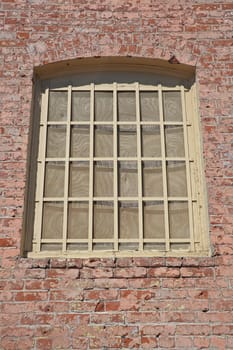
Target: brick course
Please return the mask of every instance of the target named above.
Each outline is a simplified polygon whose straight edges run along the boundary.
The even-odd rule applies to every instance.
[[[67,0],[55,2],[48,0],[1,0],[0,7],[0,202],[0,324],[1,329],[0,350],[53,349],[113,349],[233,349],[233,173],[233,62],[233,41],[232,37],[233,19],[233,1],[200,1],[116,0],[112,1],[102,0]],[[208,203],[212,256],[207,258],[63,259],[28,259],[20,257],[28,143],[34,66],[69,59],[95,56],[136,56],[168,60],[174,55],[179,62],[196,66],[196,75],[199,93],[199,109],[203,139],[203,153],[208,194]]]

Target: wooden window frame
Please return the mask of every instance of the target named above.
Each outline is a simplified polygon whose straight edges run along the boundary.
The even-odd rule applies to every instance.
[[[196,85],[193,79],[195,74],[193,67],[182,65],[174,68],[166,62],[155,60],[131,59],[115,59],[99,59],[97,66],[93,68],[93,59],[87,60],[81,65],[75,61],[71,68],[67,68],[67,63],[60,63],[47,70],[43,67],[36,71],[37,85],[35,89],[35,106],[32,118],[37,120],[32,121],[31,142],[31,151],[29,157],[29,181],[26,198],[27,202],[24,224],[24,241],[22,247],[22,253],[30,257],[82,257],[161,256],[205,256],[210,254],[209,248],[206,192],[205,190],[201,146],[200,126],[197,110],[197,98]],[[73,251],[67,250],[67,244],[83,242],[83,239],[67,239],[68,204],[71,199],[68,192],[69,172],[70,161],[77,161],[81,159],[70,158],[70,148],[71,126],[79,124],[71,120],[71,95],[73,91],[89,91],[91,96],[90,103],[90,122],[80,122],[90,126],[90,154],[87,159],[80,158],[89,162],[89,196],[85,198],[72,198],[72,200],[86,200],[89,204],[88,238],[84,241],[88,244],[88,251]],[[45,173],[45,163],[51,159],[46,158],[45,154],[47,127],[58,122],[47,122],[49,91],[66,91],[68,96],[67,111],[67,120],[59,124],[66,125],[66,152],[63,160],[65,165],[64,195],[62,199],[64,206],[63,226],[61,239],[42,239],[41,234],[43,203],[47,201],[56,201],[57,198],[44,198],[43,193]],[[111,91],[113,95],[113,120],[110,124],[113,128],[113,155],[110,159],[113,163],[114,174],[113,198],[94,197],[93,188],[93,170],[94,162],[98,160],[94,156],[94,126],[108,123],[94,121],[94,91]],[[136,128],[137,142],[137,157],[128,158],[138,163],[138,197],[121,198],[119,194],[118,177],[118,163],[123,159],[117,154],[118,126],[130,123],[119,121],[117,115],[117,95],[119,91],[134,91],[136,98],[136,120],[134,124]],[[183,125],[185,157],[176,157],[175,161],[185,161],[187,181],[187,198],[180,197],[172,198],[168,196],[167,177],[167,162],[175,160],[166,156],[165,149],[164,130],[167,125],[177,125],[177,122],[165,122],[163,111],[163,95],[164,91],[177,91],[181,93],[182,121],[179,125]],[[186,88],[186,83],[174,86],[168,86],[160,84],[148,85],[138,83],[127,83],[97,84],[91,83],[80,87],[69,84],[54,88],[47,84],[45,90],[42,83],[57,77],[57,70],[61,64],[65,65],[61,76],[80,71],[122,71],[122,61],[126,71],[154,72],[161,75],[182,78],[184,82],[189,82]],[[93,206],[95,201],[106,201],[112,201],[114,208],[114,235],[112,240],[101,239],[113,243],[113,250],[93,250],[93,244],[101,241],[93,238]],[[186,240],[191,246],[187,249],[171,250],[172,243],[185,243],[185,239],[171,239],[169,233],[169,215],[168,210],[169,202],[174,201],[187,201],[189,213],[190,238]],[[165,235],[164,239],[143,239],[143,202],[156,200],[164,201]],[[121,200],[137,201],[139,214],[139,235],[137,240],[119,239],[119,204]],[[144,197],[142,191],[142,161],[152,161],[161,161],[163,174],[163,194],[162,198]],[[141,155],[141,126],[154,124],[160,128],[161,138],[161,157],[148,158]],[[153,91],[158,93],[159,103],[159,121],[153,122],[141,121],[140,114],[139,95],[141,91]],[[139,242],[139,250],[118,250],[119,243],[135,241]],[[155,243],[165,243],[165,250],[143,250],[144,243]],[[58,251],[41,251],[41,244],[58,243],[63,247]],[[35,200],[35,216],[31,208]],[[53,161],[62,160],[53,157]]]

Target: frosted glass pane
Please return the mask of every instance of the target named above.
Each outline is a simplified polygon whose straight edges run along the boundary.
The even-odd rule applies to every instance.
[[[139,246],[140,245],[136,242],[128,242],[126,243],[119,243],[119,250],[121,251],[125,251],[123,250],[127,251],[131,250],[132,251],[137,251]]]
[[[89,163],[87,162],[72,162],[70,165],[70,169],[69,190],[69,196],[72,197],[84,197],[89,195]]]
[[[101,161],[99,162],[95,162],[94,165],[94,196],[106,197],[113,196],[113,162],[105,162]]]
[[[143,162],[143,168],[142,166],[143,172],[143,195],[147,197],[154,196],[163,196],[163,190],[162,169],[162,164],[160,161],[154,162],[150,161],[152,162],[147,161],[149,162]]]
[[[49,94],[49,101],[48,120],[51,121],[63,121],[67,119],[67,92],[59,92],[51,91]]]
[[[159,110],[158,97],[158,93],[156,92],[140,92],[140,104],[141,120],[144,121],[159,121]]]
[[[45,202],[43,208],[42,230],[42,238],[46,239],[50,239],[57,238],[57,239],[62,238],[63,226],[63,203],[55,202]]]
[[[118,120],[123,121],[136,121],[136,106],[135,93],[133,92],[119,92],[118,95]]]
[[[121,239],[132,238],[138,238],[139,223],[138,218],[138,203],[136,202],[120,202],[119,205],[119,211],[120,231],[120,237]]]
[[[119,194],[122,198],[124,196],[126,197],[137,196],[138,192],[138,180],[137,167],[137,163],[135,162],[120,162],[119,167],[119,185],[120,183],[119,190]]]
[[[122,157],[136,157],[137,155],[137,140],[136,127],[132,126],[122,126],[118,128],[118,133],[119,137],[118,141],[119,147],[119,156]]]
[[[50,162],[45,164],[45,181],[44,196],[47,197],[63,197],[64,193],[64,179],[65,167],[64,162],[60,162],[52,163],[54,162]]]
[[[62,244],[52,243],[44,243],[46,244],[41,244],[41,251],[61,251],[62,249]]]
[[[113,93],[111,92],[95,92],[95,120],[98,121],[112,121],[113,119]]]
[[[114,246],[113,243],[94,243],[93,246],[93,250],[113,250]]]
[[[98,239],[109,238],[113,238],[114,236],[114,221],[113,206],[113,202],[95,202],[94,205],[94,238]]]
[[[94,150],[95,157],[112,157],[113,155],[113,130],[112,126],[95,126],[95,133]]]
[[[185,162],[182,162],[170,161],[168,162],[167,163],[167,176],[168,192],[168,196],[178,196],[183,197],[187,196],[187,188],[186,173],[186,169]]]
[[[141,130],[142,136],[142,156],[145,157],[160,157],[161,155],[161,145],[160,134],[160,130],[159,126],[145,125],[147,126],[144,125]]]
[[[164,215],[164,207],[163,202],[158,202],[152,201],[154,202],[144,202],[143,208],[144,226],[144,238],[152,239],[153,238],[164,238],[165,236]]]
[[[178,126],[174,126],[168,125],[170,126],[165,126],[165,140],[166,146],[165,144],[166,150],[166,156],[171,157],[182,157],[185,155],[184,148],[184,146],[183,127]]]
[[[175,202],[170,202],[168,207],[169,213],[169,219],[170,237],[173,238],[189,238],[190,233],[189,232],[189,224],[188,207],[188,203],[186,202],[177,202],[173,201]]]
[[[169,91],[167,92],[163,92],[163,99],[164,117],[165,121],[182,121],[182,113],[181,96],[180,92],[173,91]]]
[[[85,126],[73,126],[71,129],[71,157],[89,157],[90,140],[89,131],[89,126],[83,125]]]
[[[48,126],[47,133],[47,147],[46,156],[51,158],[58,157],[65,157],[66,137],[66,127],[62,126]]]
[[[68,206],[68,238],[79,239],[84,238],[88,239],[88,225],[89,219],[88,214],[89,204],[85,202],[70,202]]]
[[[90,92],[88,91],[74,91],[76,92],[72,92],[72,120],[75,121],[89,121],[90,119]]]

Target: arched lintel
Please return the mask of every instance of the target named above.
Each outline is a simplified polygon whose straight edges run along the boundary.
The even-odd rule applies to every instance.
[[[133,57],[129,56],[125,57],[113,57],[109,56],[107,57],[85,57],[50,63],[40,66],[34,67],[34,73],[38,79],[49,79],[55,77],[59,77],[66,76],[70,74],[79,73],[103,71],[123,71],[152,72],[156,74],[173,77],[178,77],[182,79],[189,80],[195,76],[195,66],[174,62],[170,60],[155,59],[151,58]]]

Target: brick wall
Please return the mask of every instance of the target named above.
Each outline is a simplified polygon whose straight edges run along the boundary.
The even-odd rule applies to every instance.
[[[42,349],[162,349],[233,349],[233,171],[232,143],[233,125],[233,34],[233,0],[224,1],[174,0],[167,1],[149,0],[95,0],[66,0],[62,1],[40,0],[1,0],[0,5],[0,199],[1,206],[0,239],[0,290],[0,322],[1,332],[0,349]],[[20,249],[26,175],[26,164],[31,103],[33,67],[47,63],[80,57],[107,56],[134,56],[167,59],[174,55],[182,63],[196,65],[203,139],[203,149],[208,196],[210,234],[213,254],[210,258],[84,259],[51,259],[33,260],[20,257]]]

